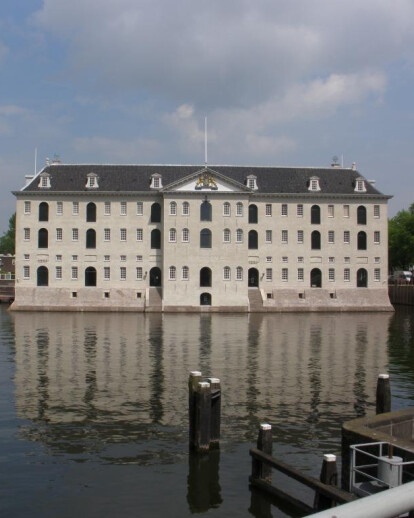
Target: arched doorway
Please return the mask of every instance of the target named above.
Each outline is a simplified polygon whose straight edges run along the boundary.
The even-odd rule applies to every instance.
[[[257,269],[255,268],[250,268],[248,271],[248,287],[252,288],[253,287],[259,287],[259,273]]]
[[[37,286],[48,286],[48,268],[44,266],[40,266],[37,270]]]
[[[207,267],[203,267],[200,271],[200,287],[211,287],[212,285],[212,274],[211,269]]]
[[[96,269],[93,267],[89,267],[85,269],[85,286],[88,287],[96,287],[97,277],[96,273]]]
[[[320,269],[316,268],[315,268],[313,270],[312,268],[310,275],[311,279],[310,283],[312,288],[321,288],[322,286],[322,273]]]
[[[360,288],[364,288],[368,287],[368,273],[366,269],[362,268],[357,271],[357,287]]]
[[[162,279],[161,272],[160,268],[156,267],[153,267],[150,271],[150,286],[153,287],[160,287],[162,284]]]
[[[205,306],[211,306],[211,294],[209,293],[202,293],[200,296],[200,305]]]

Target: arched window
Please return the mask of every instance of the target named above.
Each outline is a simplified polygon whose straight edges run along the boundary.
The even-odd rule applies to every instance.
[[[48,248],[48,230],[44,228],[40,228],[38,232],[38,248]]]
[[[250,204],[248,210],[248,222],[251,223],[258,223],[258,210],[256,205],[252,204]]]
[[[231,280],[231,271],[229,266],[225,266],[223,270],[223,280],[227,281]]]
[[[153,223],[157,223],[161,222],[161,207],[159,203],[153,203],[151,206],[151,217],[150,221]]]
[[[367,220],[367,216],[366,207],[364,206],[358,206],[357,211],[357,224],[366,225]]]
[[[189,242],[189,229],[187,228],[183,228],[182,231],[182,242]]]
[[[200,220],[203,221],[212,221],[212,208],[211,203],[206,200],[201,203],[200,208]]]
[[[259,285],[259,273],[257,269],[255,268],[249,268],[248,273],[248,287],[252,288],[254,287],[258,287]]]
[[[230,204],[229,202],[225,202],[223,205],[223,216],[230,216],[231,214],[231,209]]]
[[[212,234],[210,230],[205,228],[200,231],[200,248],[211,248],[212,244]]]
[[[357,271],[357,287],[360,288],[364,288],[368,287],[368,273],[366,269],[362,268]]]
[[[96,233],[94,229],[88,229],[86,233],[86,248],[89,249],[95,249],[96,247]]]
[[[241,229],[237,229],[236,232],[236,242],[238,243],[242,243],[243,241],[243,230]]]
[[[173,202],[170,202],[170,215],[172,216],[176,216],[177,212],[177,205],[175,201],[171,201]]]
[[[150,287],[160,287],[162,283],[162,277],[160,268],[156,267],[152,267],[150,271]]]
[[[231,234],[229,229],[224,229],[223,234],[223,242],[228,243],[230,243],[231,239]]]
[[[39,205],[39,221],[48,221],[49,219],[49,207],[48,203],[44,202],[41,202]]]
[[[320,250],[321,248],[321,236],[319,231],[313,231],[311,235],[311,249],[314,250]]]
[[[170,266],[169,269],[169,280],[176,280],[176,267],[174,266]]]
[[[161,249],[161,233],[159,229],[153,229],[151,232],[151,249]]]
[[[171,228],[169,231],[169,241],[172,242],[176,242],[176,230],[175,228]]]
[[[209,293],[202,293],[200,296],[200,305],[211,306],[211,294]]]
[[[251,249],[258,249],[258,235],[257,231],[253,230],[250,230],[248,236],[248,248]]]
[[[203,267],[200,271],[200,287],[211,287],[212,285],[212,274],[211,269],[207,267]]]
[[[187,266],[183,266],[182,269],[182,280],[189,280],[189,267]]]
[[[311,224],[320,224],[321,219],[320,214],[320,207],[317,205],[313,205],[311,208]]]
[[[360,250],[366,250],[367,248],[367,239],[366,234],[364,231],[360,231],[359,233],[358,231],[357,242],[357,249]]]
[[[86,211],[86,221],[89,222],[96,222],[96,207],[95,203],[91,202],[87,204]]]
[[[316,268],[315,268],[311,270],[310,277],[311,287],[314,288],[321,288],[322,286],[322,274],[320,269]]]
[[[37,286],[48,286],[48,276],[49,278],[48,272],[48,268],[44,266],[40,266],[37,270]]]
[[[243,216],[243,203],[239,202],[236,205],[236,216],[240,216],[239,217]]]
[[[92,267],[87,267],[85,270],[85,287],[95,287],[97,282],[96,268]]]
[[[189,203],[185,201],[182,205],[182,215],[184,216],[188,216],[190,213],[189,207]]]
[[[241,281],[243,280],[243,268],[240,266],[239,265],[236,269],[236,280]]]

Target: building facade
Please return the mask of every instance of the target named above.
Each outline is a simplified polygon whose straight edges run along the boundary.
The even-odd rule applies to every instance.
[[[230,166],[182,166],[160,165],[147,166],[65,165],[58,163],[46,167],[34,177],[28,177],[26,187],[15,193],[17,200],[16,246],[16,295],[12,309],[168,311],[242,311],[391,310],[387,287],[387,196],[382,194],[354,168],[297,168]]]

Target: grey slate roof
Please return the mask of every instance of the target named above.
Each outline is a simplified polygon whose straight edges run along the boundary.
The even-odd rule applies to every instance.
[[[163,188],[203,169],[205,165],[72,165],[56,164],[44,168],[42,172],[49,173],[51,178],[51,187],[47,192],[148,192],[153,191],[150,187],[151,174],[161,173]],[[305,194],[316,194],[308,192],[308,184],[310,177],[318,176],[322,194],[331,194],[354,195],[355,180],[362,176],[358,171],[342,168],[307,168],[209,165],[208,168],[244,185],[246,181],[246,177],[251,174],[257,176],[258,193]],[[36,176],[21,192],[45,192],[46,190],[38,187],[40,177]],[[99,189],[93,190],[85,188],[88,173],[95,173],[98,177]],[[383,196],[374,186],[366,181],[366,194]]]

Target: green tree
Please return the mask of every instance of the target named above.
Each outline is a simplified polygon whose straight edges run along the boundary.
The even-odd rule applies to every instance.
[[[389,220],[389,263],[390,269],[406,269],[414,264],[414,203],[412,203],[408,210],[403,210],[397,213],[395,217]]]
[[[5,254],[10,254],[15,255],[15,234],[16,218],[16,214],[13,214],[9,220],[9,227],[8,231],[4,233],[0,240],[0,253]]]

